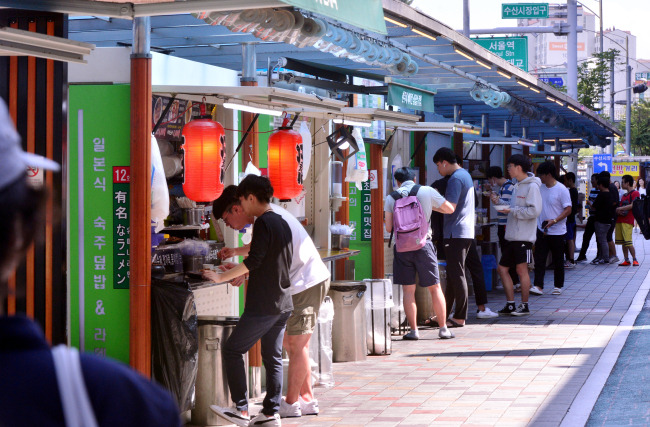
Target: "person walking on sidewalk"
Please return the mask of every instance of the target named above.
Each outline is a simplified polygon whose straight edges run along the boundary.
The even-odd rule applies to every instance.
[[[580,208],[578,191],[575,184],[576,178],[575,174],[572,172],[568,172],[565,176],[565,184],[569,191],[572,207],[571,212],[567,218],[566,226],[567,230],[565,237],[566,241],[566,260],[564,264],[565,268],[574,268],[576,263],[574,259],[575,253],[576,221],[575,215],[576,216]]]
[[[536,239],[537,219],[542,211],[542,199],[540,191],[541,180],[530,173],[531,163],[528,158],[519,153],[510,157],[507,161],[508,173],[518,182],[514,186],[509,208],[504,211],[507,215],[507,221],[501,260],[498,267],[498,271],[504,286],[504,290],[506,294],[506,305],[497,313],[504,315],[524,316],[530,314],[528,302],[530,285],[531,283],[527,265],[532,260],[532,246]],[[521,282],[521,304],[515,308],[513,281],[509,272],[514,266]]]
[[[403,286],[403,303],[406,316],[412,330],[402,338],[406,340],[419,340],[419,335],[417,324],[417,308],[415,302],[416,272],[419,279],[419,285],[428,289],[431,296],[433,309],[440,327],[439,336],[442,340],[455,337],[448,329],[445,322],[446,316],[446,310],[445,297],[441,289],[438,268],[438,263],[436,251],[432,241],[431,212],[435,210],[444,213],[448,213],[453,211],[451,204],[434,189],[427,186],[417,186],[414,182],[414,172],[403,166],[395,171],[394,178],[399,187],[397,191],[387,196],[384,208],[384,223],[387,231],[392,232],[395,227],[394,219],[399,215],[394,216],[397,200],[414,196],[420,206],[415,206],[426,218],[428,230],[424,236],[425,242],[419,249],[403,251],[398,250],[399,235],[395,237],[393,268],[393,279],[395,284]]]
[[[455,312],[448,320],[448,327],[463,327],[467,318],[468,302],[468,294],[467,281],[465,275],[465,266],[467,254],[475,237],[475,195],[472,178],[468,172],[462,168],[452,150],[444,146],[436,152],[432,161],[437,165],[438,171],[442,176],[450,176],[445,197],[452,207],[452,211],[444,217],[444,244],[447,261],[447,273],[448,281],[445,295],[447,306],[447,312],[451,312],[452,307],[455,303]]]
[[[330,283],[330,272],[322,261],[312,240],[301,223],[290,212],[271,202],[270,207],[285,220],[289,226],[292,234],[293,254],[290,271],[291,286],[289,290],[294,306],[293,311],[287,322],[286,331],[283,343],[289,357],[286,397],[281,400],[279,413],[281,417],[297,417],[318,414],[319,410],[318,402],[313,393],[309,357],[309,343],[315,327],[320,307],[328,291]],[[237,194],[237,186],[231,185],[226,187],[220,197],[213,202],[213,218],[222,219],[228,227],[239,230],[254,222],[254,217],[248,215],[244,212]],[[219,258],[229,258],[233,256],[248,256],[250,245],[237,248],[223,248],[219,253]],[[242,276],[232,282],[241,284],[244,280]],[[232,268],[236,264],[222,263],[227,268]]]
[[[501,167],[497,166],[491,166],[487,172],[487,177],[488,181],[492,186],[492,190],[491,199],[494,204],[499,205],[510,205],[510,201],[514,187],[514,183],[512,179],[508,179],[504,177]],[[497,211],[497,217],[498,225],[497,234],[502,254],[505,246],[505,234],[508,215],[502,211]],[[510,276],[516,290],[521,287],[514,267],[509,270]]]
[[[616,210],[617,215],[616,232],[616,244],[622,245],[622,249],[624,257],[624,261],[618,266],[639,266],[636,256],[635,249],[632,240],[632,232],[634,224],[634,218],[632,210],[634,200],[641,196],[634,188],[634,181],[631,175],[624,175],[622,178],[622,187],[626,192],[621,198],[620,205]],[[628,251],[632,258],[632,263],[629,262]]]
[[[597,197],[594,203],[594,208],[596,212],[595,228],[597,244],[601,255],[590,263],[594,265],[609,264],[610,261],[607,237],[611,225],[612,209],[610,191],[611,186],[608,177],[599,174],[598,181],[598,187],[600,192]]]
[[[591,179],[591,189],[586,204],[589,209],[589,214],[583,235],[583,238],[580,252],[576,262],[586,262],[587,260],[586,255],[591,239],[595,232],[595,210],[593,205],[599,192],[598,187],[598,174],[592,174]],[[598,258],[600,254],[598,252],[597,257]]]
[[[572,207],[569,191],[566,187],[557,181],[557,171],[553,162],[547,161],[538,166],[537,174],[543,184],[540,189],[542,201],[542,210],[537,222],[537,231],[534,258],[535,262],[535,274],[534,285],[529,292],[538,295],[543,294],[544,280],[547,256],[551,252],[554,269],[554,288],[552,294],[557,295],[561,294],[564,283],[564,255],[566,228],[566,217],[571,213]]]
[[[273,189],[268,178],[248,174],[237,188],[237,194],[244,212],[255,219],[252,239],[248,256],[242,263],[222,273],[204,270],[203,275],[216,283],[229,281],[250,272],[246,294],[244,311],[231,335],[222,347],[224,367],[232,400],[236,408],[225,408],[213,405],[209,408],[230,422],[239,426],[281,426],[279,411],[282,394],[283,365],[282,360],[282,343],[287,321],[293,308],[292,298],[289,292],[291,283],[290,274],[293,251],[291,228],[281,216],[273,212],[270,202],[273,195]],[[252,348],[261,339],[261,353],[266,372],[266,393],[261,412],[250,420],[249,412],[247,382],[244,354]]]

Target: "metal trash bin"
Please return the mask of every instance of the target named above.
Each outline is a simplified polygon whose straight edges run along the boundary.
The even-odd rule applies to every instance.
[[[392,284],[390,280],[386,279],[365,279],[364,282],[368,287],[365,298],[367,329],[367,345],[369,354],[376,355],[390,355],[392,350],[391,329],[390,323],[391,317],[391,309],[394,305],[393,299]]]
[[[222,345],[228,339],[239,320],[239,316],[198,316],[199,349],[198,354],[198,369],[195,389],[196,399],[194,408],[191,412],[191,421],[193,425],[209,426],[216,425],[224,425],[224,420],[220,418],[210,409],[210,404],[225,407],[233,406],[222,361]],[[245,365],[248,365],[246,354],[245,357]]]
[[[364,296],[367,286],[361,282],[355,281],[333,281],[328,293],[334,304],[334,317],[332,327],[332,349],[334,362],[343,362],[365,360],[367,355],[366,334],[367,327],[366,322]]]
[[[427,288],[419,286],[419,277],[415,292],[415,299],[417,310],[417,322],[423,322],[431,316],[434,315],[432,305],[431,296],[430,292]],[[446,265],[447,265],[445,260],[440,260],[438,263],[438,269],[441,289],[444,295],[447,284]]]

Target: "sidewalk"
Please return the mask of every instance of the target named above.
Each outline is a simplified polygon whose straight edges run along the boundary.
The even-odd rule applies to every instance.
[[[551,295],[553,276],[552,269],[546,272],[544,295],[530,297],[532,315],[523,318],[507,317],[485,320],[475,319],[475,306],[471,306],[467,327],[454,329],[457,338],[453,340],[437,340],[437,330],[421,329],[421,340],[405,342],[395,335],[392,354],[388,356],[370,356],[363,362],[334,364],[336,386],[329,389],[316,389],[321,415],[283,420],[283,426],[453,426],[532,425],[537,426],[584,425],[633,324],[646,298],[649,280],[645,281],[650,269],[650,244],[635,232],[634,237],[640,267],[596,266],[581,264],[566,273],[564,292],[558,296]],[[628,420],[648,421],[648,406],[641,402],[626,406],[627,419],[611,418],[618,405],[604,397],[598,404],[589,425],[608,425],[615,419],[628,425]],[[637,383],[626,370],[604,389],[618,400],[617,389],[621,383]],[[495,311],[505,303],[504,291],[494,291],[489,294],[491,308]],[[592,259],[596,253],[593,240],[587,258]],[[647,359],[643,354],[633,353],[646,364]],[[633,309],[628,311],[638,293]],[[642,318],[650,322],[650,315]]]

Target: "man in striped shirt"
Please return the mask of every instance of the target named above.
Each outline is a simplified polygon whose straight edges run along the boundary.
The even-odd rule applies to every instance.
[[[510,201],[514,187],[513,181],[504,177],[501,167],[497,166],[491,166],[487,172],[487,177],[488,181],[499,200],[497,204],[510,205]],[[498,228],[498,236],[499,242],[502,252],[505,244],[505,233],[508,214],[505,213],[497,212]],[[513,267],[508,270],[516,291],[519,291],[520,285],[516,271],[517,270]]]

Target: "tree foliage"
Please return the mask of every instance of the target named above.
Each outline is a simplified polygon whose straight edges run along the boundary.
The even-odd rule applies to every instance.
[[[631,128],[631,151],[634,155],[645,156],[650,155],[650,101],[645,101],[632,105],[630,126]],[[625,132],[625,119],[618,124],[624,134]],[[625,141],[625,136],[620,139],[621,142]]]
[[[580,63],[577,70],[578,74],[578,101],[589,109],[599,111],[603,108],[596,108],[596,103],[600,102],[601,97],[605,91],[606,86],[610,83],[610,61],[618,57],[619,51],[615,49],[611,49],[602,53],[594,53],[593,60]]]

